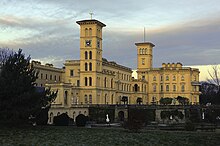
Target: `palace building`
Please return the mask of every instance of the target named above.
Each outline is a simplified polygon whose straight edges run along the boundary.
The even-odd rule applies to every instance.
[[[50,110],[50,116],[54,116],[65,112],[74,119],[80,113],[88,115],[88,107],[94,105],[109,104],[107,105],[128,104],[159,104],[160,98],[166,97],[170,97],[174,99],[178,96],[180,96],[188,98],[191,104],[198,104],[199,100],[199,70],[194,68],[187,67],[183,67],[181,63],[163,63],[161,68],[153,68],[152,63],[154,43],[147,42],[135,43],[137,51],[137,80],[132,75],[132,69],[128,67],[119,64],[113,61],[109,61],[102,56],[104,49],[102,46],[102,29],[107,25],[97,20],[91,19],[89,20],[84,20],[75,22],[80,26],[80,60],[66,60],[63,68],[56,68],[51,64],[41,65],[41,63],[36,61],[32,62],[35,69],[39,70],[39,77],[36,82],[37,86],[50,87],[52,91],[58,90],[58,95]]]

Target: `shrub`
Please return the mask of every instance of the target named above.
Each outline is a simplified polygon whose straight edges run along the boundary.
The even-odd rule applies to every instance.
[[[126,123],[124,128],[127,128],[133,132],[139,132],[141,128],[142,130],[144,123],[140,120],[133,118],[135,119],[129,119]]]
[[[195,131],[195,125],[190,121],[186,121],[185,126],[185,130],[188,131]]]
[[[76,118],[76,123],[77,127],[83,127],[87,124],[86,123],[88,120],[89,119],[88,116],[82,115],[84,114],[79,114]]]
[[[44,108],[46,109],[42,109],[40,113],[36,116],[36,124],[39,125],[47,125],[48,119],[48,114],[49,108]]]
[[[173,98],[165,97],[167,98],[161,98],[159,102],[161,103],[159,104],[166,105],[170,105],[172,102]]]
[[[56,116],[54,118],[54,122],[53,120],[54,124],[54,125],[59,126],[68,126],[69,124],[69,119],[70,119],[68,115],[65,113],[60,114],[62,115]]]

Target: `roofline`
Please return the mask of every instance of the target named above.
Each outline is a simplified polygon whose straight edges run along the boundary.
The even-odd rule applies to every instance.
[[[135,43],[136,46],[142,45],[146,45],[147,44],[152,46],[152,47],[156,46],[152,43],[150,42],[142,42],[140,43]]]
[[[103,23],[99,21],[94,19],[89,19],[91,20],[84,20],[76,21],[76,23],[80,25],[85,24],[92,24],[96,23],[100,25],[101,27],[105,27],[106,25]]]

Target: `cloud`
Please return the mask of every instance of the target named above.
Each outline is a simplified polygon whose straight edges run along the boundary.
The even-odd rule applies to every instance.
[[[193,0],[189,2],[185,1],[172,1],[168,2],[154,1],[146,3],[146,1],[129,1],[123,0],[119,2],[105,1],[101,0],[93,1],[83,0],[79,1],[65,0],[65,2],[58,0],[43,0],[31,1],[27,0],[19,1],[6,1],[4,0],[0,2],[4,8],[0,10],[0,29],[5,28],[3,33],[0,33],[0,46],[15,48],[22,48],[26,54],[30,54],[34,58],[51,58],[50,56],[66,59],[79,59],[79,27],[74,21],[89,18],[89,12],[95,12],[94,18],[98,19],[108,25],[103,31],[103,56],[109,60],[113,60],[120,64],[133,68],[136,68],[137,53],[135,43],[143,40],[143,28],[145,25],[147,32],[147,40],[153,42],[156,46],[154,49],[154,66],[160,66],[164,62],[181,62],[186,65],[199,64],[211,64],[220,62],[218,55],[220,43],[219,40],[220,29],[218,1],[214,0],[208,2],[204,0],[200,1]],[[50,63],[53,63],[53,58]]]

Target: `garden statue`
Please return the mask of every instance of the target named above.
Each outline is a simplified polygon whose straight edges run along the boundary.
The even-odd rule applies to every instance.
[[[110,120],[108,116],[108,113],[106,116],[106,122],[109,126],[110,124],[110,122],[109,124]]]

